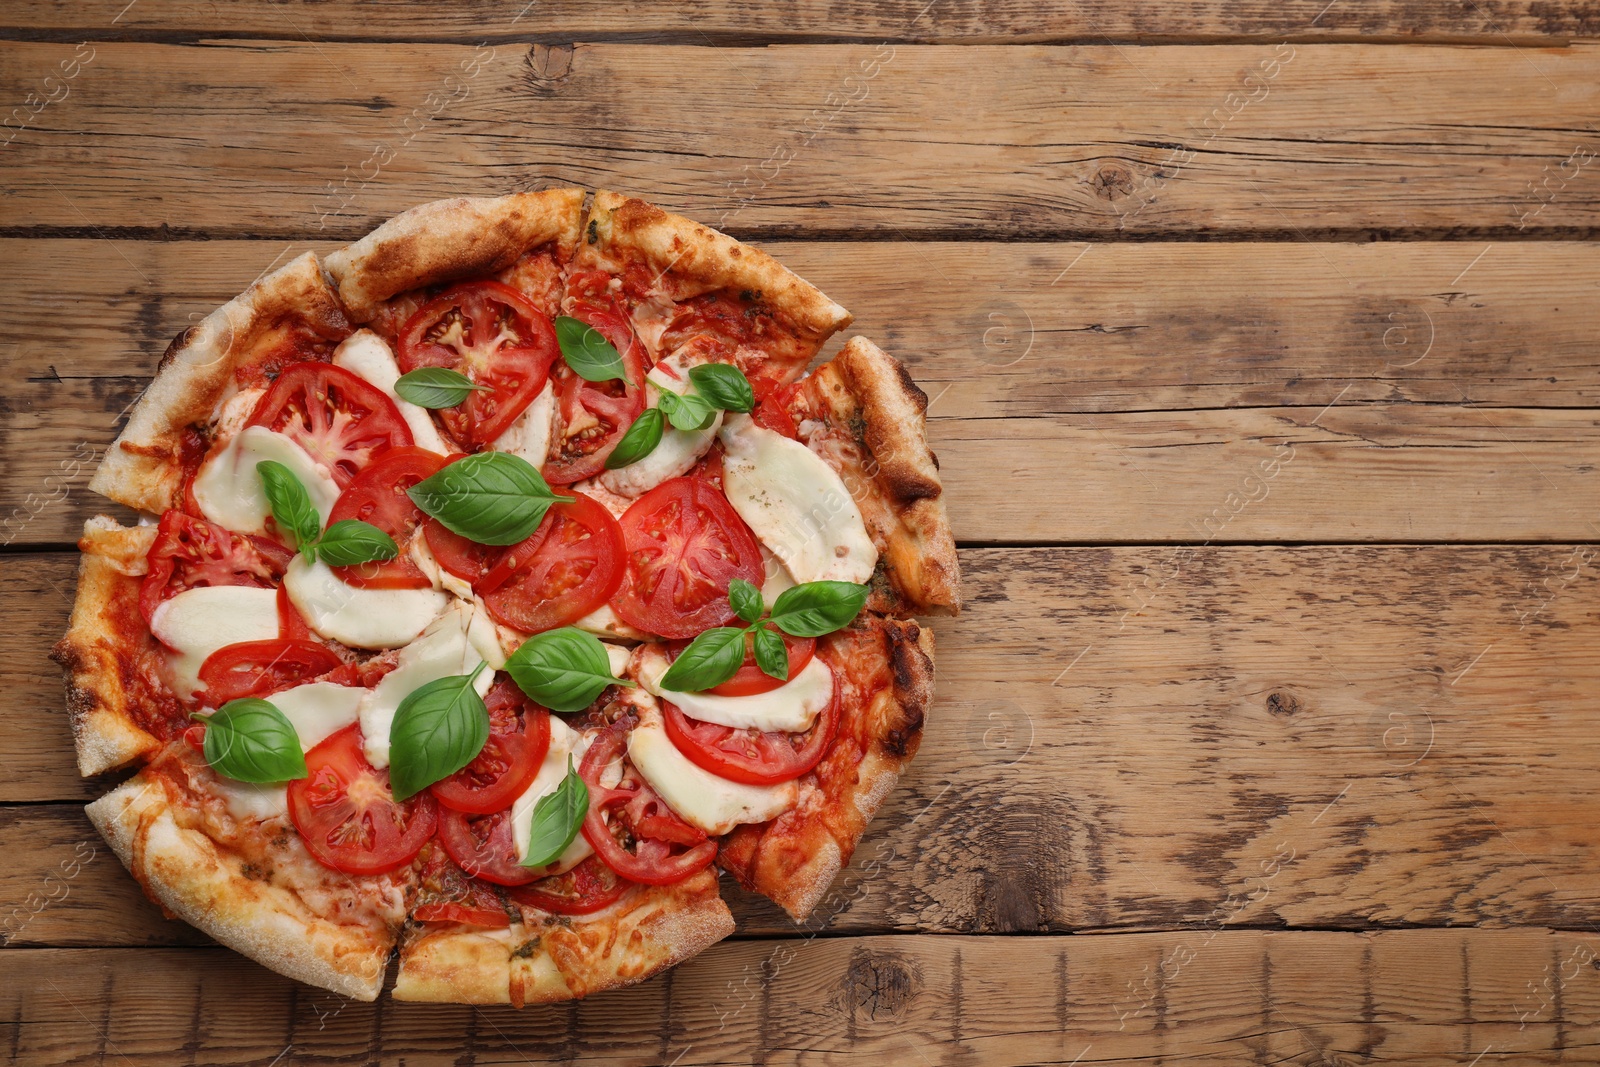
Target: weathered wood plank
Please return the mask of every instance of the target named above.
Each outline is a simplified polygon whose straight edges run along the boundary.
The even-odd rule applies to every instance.
[[[1600,972],[1586,965],[1600,948],[1594,935],[1525,929],[1501,931],[1393,931],[1375,934],[1235,931],[1083,937],[979,938],[884,937],[723,943],[659,979],[575,1004],[523,1009],[360,1004],[296,985],[223,950],[16,950],[5,953],[9,980],[0,992],[0,1018],[14,1063],[89,1064],[106,1060],[132,1065],[172,1063],[175,1049],[208,1063],[341,1062],[423,1065],[555,1061],[586,1064],[1039,1063],[1193,1064],[1382,1062],[1415,1065],[1586,1062],[1600,1034]]]
[[[306,39],[505,41],[540,39],[565,42],[612,38],[701,44],[716,40],[900,40],[934,43],[1012,43],[1034,41],[1211,41],[1253,38],[1371,42],[1381,40],[1546,44],[1568,38],[1600,36],[1600,18],[1582,4],[1544,4],[1530,0],[1466,6],[1446,0],[1392,0],[1346,5],[1307,0],[1229,2],[1210,0],[1175,5],[1151,2],[1120,4],[1099,0],[1067,0],[929,4],[922,0],[846,5],[809,0],[778,7],[738,0],[698,0],[692,3],[624,8],[562,2],[512,3],[495,12],[405,0],[378,3],[231,3],[225,11],[200,1],[128,6],[118,0],[79,4],[50,0],[13,0],[4,19],[7,36],[176,39],[199,35],[278,37]]]
[[[1576,927],[1600,921],[1599,804],[1588,784],[1600,757],[1592,706],[1600,685],[1600,601],[1594,590],[1597,548],[1582,546],[1459,547],[1000,549],[963,552],[968,611],[939,625],[938,693],[920,755],[812,925],[840,931],[899,929],[1000,932],[1219,923],[1354,927],[1372,924],[1532,924]],[[52,587],[71,588],[69,556],[0,559],[0,586],[7,603],[33,605],[24,629],[0,635],[0,677],[9,698],[0,733],[7,771],[0,800],[77,800],[105,787],[75,778],[56,671],[42,658],[66,614]],[[62,892],[46,881],[89,835],[76,819],[25,810],[7,814],[0,849],[17,859],[0,877],[0,916]],[[104,854],[73,881],[67,901],[100,914],[87,935],[73,932],[72,913],[44,906],[18,936],[49,944],[84,936],[136,943],[164,935],[115,913],[132,887]],[[754,929],[789,929],[774,913],[741,906]],[[19,856],[29,840],[49,841],[31,860]]]
[[[1600,49],[1580,46],[1549,50],[1341,45],[974,47],[835,45],[726,49],[600,44],[575,47],[317,43],[294,41],[173,46],[101,43],[82,55],[65,43],[10,45],[0,96],[48,101],[7,149],[8,225],[85,232],[107,227],[172,228],[218,235],[357,234],[414,202],[467,192],[501,192],[555,182],[619,187],[741,233],[1106,237],[1177,232],[1289,235],[1372,232],[1590,233],[1600,220],[1592,118],[1600,104]],[[684,70],[695,70],[692,106],[685,106]]]

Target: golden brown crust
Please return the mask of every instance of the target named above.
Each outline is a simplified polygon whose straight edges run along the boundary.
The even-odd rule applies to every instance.
[[[851,338],[837,356],[804,380],[790,408],[808,445],[834,465],[855,498],[879,553],[888,589],[868,607],[895,614],[955,615],[960,611],[959,568],[954,539],[945,510],[937,461],[926,440],[926,396],[913,382],[902,364],[860,336]]]
[[[351,331],[336,294],[328,285],[314,254],[308,252],[257,283],[175,338],[161,359],[155,377],[133,409],[132,416],[92,478],[88,488],[119,503],[154,515],[173,505],[183,476],[184,431],[193,424],[207,422],[234,382],[234,371],[262,347],[293,337],[333,344]]]
[[[584,190],[556,189],[490,198],[455,198],[422,204],[392,218],[356,242],[329,254],[324,262],[353,321],[364,324],[375,317],[387,299],[407,291],[444,282],[493,274],[512,266],[522,254],[540,246],[555,245],[560,263],[570,258],[579,240]]]
[[[773,899],[797,921],[804,921],[818,905],[839,871],[848,863],[869,822],[918,750],[932,691],[934,647],[931,632],[910,620],[869,618],[819,641],[819,652],[841,676],[843,717],[836,738],[817,770],[803,780],[800,800],[795,808],[769,823],[739,827],[725,839],[717,861],[748,889]]]

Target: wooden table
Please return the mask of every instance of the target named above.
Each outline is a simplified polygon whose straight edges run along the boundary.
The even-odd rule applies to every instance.
[[[0,1043],[14,1064],[357,1063],[1459,1064],[1600,1062],[1600,803],[1593,788],[1600,757],[1600,305],[1600,48],[1593,4],[1510,0],[1048,0],[753,3],[703,0],[658,9],[517,2],[482,11],[423,3],[8,0],[0,76],[7,105],[1,274],[0,514],[4,519],[0,824]],[[88,826],[80,806],[109,784],[75,776],[58,672],[46,659],[73,596],[76,529],[102,506],[83,485],[172,335],[300,249],[330,249],[421,200],[558,184],[626,190],[759,242],[854,311],[858,328],[907,361],[927,391],[965,573],[968,611],[937,629],[939,692],[920,757],[814,921],[798,929],[768,905],[737,895],[740,935],[655,981],[580,1003],[518,1011],[355,1003],[285,981],[159,915]]]

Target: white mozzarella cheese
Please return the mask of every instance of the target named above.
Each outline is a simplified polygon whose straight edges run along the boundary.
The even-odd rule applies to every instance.
[[[632,659],[632,654],[629,649],[613,644],[601,642],[607,654],[612,675],[619,678],[624,677],[623,673],[627,668]]]
[[[359,705],[367,693],[365,689],[340,685],[325,681],[306,683],[268,696],[268,701],[278,708],[295,728],[303,749],[307,751],[337,731],[357,721]]]
[[[559,718],[552,716],[550,721],[551,733],[550,747],[536,777],[512,806],[512,830],[519,862],[526,861],[534,811],[539,801],[556,789],[567,774],[569,755],[574,769],[580,764],[595,735],[573,731]],[[593,849],[581,831],[555,862],[540,870],[544,874],[557,874],[570,869],[593,853]]]
[[[425,537],[420,534],[412,537],[407,550],[407,554],[429,580],[434,589],[442,589],[462,599],[472,599],[473,593],[470,583],[446,570],[439,564],[428,545]]]
[[[765,822],[792,808],[798,799],[798,786],[795,780],[767,787],[732,782],[702,769],[681,753],[667,736],[659,707],[646,707],[628,739],[628,758],[656,793],[684,820],[713,836],[723,834],[740,824]]]
[[[758,544],[762,556],[765,575],[761,590],[764,605],[770,610],[780,595],[797,584],[782,561],[777,558],[764,544]]]
[[[279,637],[280,627],[275,590],[240,586],[192,587],[160,603],[151,617],[151,633],[169,650],[168,661],[177,695],[187,699],[201,687],[197,673],[207,657],[222,647],[241,642],[270,640]]]
[[[544,387],[524,411],[491,446],[493,450],[518,455],[536,468],[542,468],[548,457],[556,409],[553,381],[547,381]]]
[[[609,604],[602,604],[592,612],[577,620],[571,625],[602,638],[610,637],[625,640],[641,641],[647,639],[649,635],[622,621],[615,613]]]
[[[400,650],[397,666],[364,695],[358,708],[366,758],[377,768],[389,765],[390,731],[394,716],[403,700],[413,691],[428,683],[442,678],[469,674],[485,660],[472,637],[473,611],[471,606],[457,599],[413,641]],[[473,686],[481,697],[493,684],[494,671],[486,669],[478,673]]]
[[[289,468],[305,488],[324,526],[340,490],[329,472],[291,438],[261,426],[250,426],[237,433],[224,448],[208,458],[199,469],[193,484],[194,498],[205,518],[237,533],[264,535],[271,511],[257,467],[261,461],[274,460]]]
[[[797,733],[810,729],[817,715],[833,700],[833,676],[831,670],[819,657],[814,657],[784,684],[765,693],[731,697],[704,692],[681,692],[662,689],[658,683],[670,665],[666,654],[655,646],[645,646],[638,655],[637,676],[641,684],[654,696],[670,702],[691,718],[737,729],[750,728],[759,730]]]
[[[680,430],[667,423],[660,442],[649,454],[635,462],[614,470],[607,470],[596,479],[609,490],[624,497],[635,498],[667,480],[687,473],[710,447],[723,423],[724,414],[719,410],[710,425],[700,430]],[[648,382],[658,390],[667,390],[681,395],[693,391],[686,375],[686,369],[675,355],[653,368],[647,376]]]
[[[371,330],[361,329],[344,340],[335,351],[332,358],[333,364],[358,375],[384,392],[395,404],[411,431],[414,445],[448,456],[452,450],[444,441],[428,410],[400,398],[394,387],[401,374],[399,366],[387,343]]]
[[[212,427],[212,441],[226,442],[242,430],[245,424],[266,391],[263,387],[237,390],[219,405]]]
[[[444,609],[451,597],[436,589],[361,589],[341,581],[323,561],[312,563],[297,555],[285,574],[284,583],[290,599],[312,630],[324,637],[358,649],[385,649],[399,647],[416,638]]]
[[[796,582],[833,580],[862,583],[871,578],[878,554],[868,534],[859,508],[840,477],[822,458],[800,443],[756,425],[748,415],[734,415],[725,422],[720,435],[726,451],[724,485],[727,498],[760,540],[783,562]]]
[[[253,819],[263,821],[288,815],[287,786],[283,783],[259,784],[235,781],[216,774],[212,791],[222,799],[230,816],[241,821]]]

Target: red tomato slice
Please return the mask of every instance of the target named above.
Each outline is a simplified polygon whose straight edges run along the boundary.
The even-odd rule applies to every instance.
[[[508,808],[535,778],[548,750],[551,732],[549,712],[528,700],[508,677],[503,677],[491,688],[484,699],[490,718],[490,736],[478,755],[465,767],[430,787],[438,801],[448,808],[468,813],[489,814]]]
[[[446,458],[426,449],[412,446],[390,450],[374,459],[341,493],[330,512],[329,525],[344,520],[360,520],[375,526],[392,537],[402,551],[392,560],[332,568],[347,584],[367,588],[426,588],[432,583],[405,551],[406,545],[416,527],[427,518],[407,494],[407,490],[438,471],[446,462]]]
[[[327,467],[340,488],[345,487],[378,454],[392,448],[412,446],[411,432],[390,398],[372,384],[342,368],[318,362],[304,362],[287,367],[258,402],[246,425],[261,425],[291,437],[315,459]]]
[[[593,913],[618,900],[633,884],[620,876],[595,856],[591,856],[569,871],[528,885],[509,888],[506,894],[520,904],[557,914],[577,915]]]
[[[628,384],[614,380],[596,383],[585,381],[562,361],[554,371],[560,416],[558,434],[542,473],[551,485],[566,485],[600,474],[611,451],[644,408],[645,351],[625,317],[614,310],[583,306],[574,309],[574,316],[594,327],[611,342],[622,358]]]
[[[727,598],[732,579],[741,578],[760,587],[766,570],[754,535],[721,493],[701,478],[681,477],[664,482],[638,499],[620,519],[627,561],[623,584],[611,602],[618,617],[641,630],[671,638],[690,638],[736,618]]]
[[[409,864],[433,834],[437,823],[436,806],[431,793],[424,791],[400,803],[391,794],[388,772],[374,769],[364,756],[359,724],[353,724],[328,737],[305,755],[309,775],[287,785],[290,816],[312,856],[328,868],[355,875],[382,873]]]
[[[833,700],[819,714],[811,730],[803,734],[736,729],[689,718],[673,703],[662,701],[667,734],[679,750],[702,769],[735,782],[758,785],[774,784],[797,778],[811,770],[820,762],[837,729],[840,705],[839,683],[835,675]]]
[[[771,691],[787,683],[763,672],[755,661],[752,637],[746,636],[745,660],[731,679],[707,691],[713,694],[724,696],[754,695]],[[808,665],[814,654],[815,638],[797,638],[780,633],[786,647],[789,668],[788,677],[792,679]],[[683,646],[670,650],[673,659]]]
[[[553,505],[538,529],[527,540],[509,548],[476,587],[490,615],[505,625],[529,634],[569,625],[598,608],[616,593],[624,578],[623,534],[616,520],[603,506],[576,490],[574,503]]]
[[[436,520],[430,518],[423,523],[423,531],[427,546],[437,562],[444,570],[473,584],[481,580],[505,553],[505,547],[481,545],[449,530]]]
[[[578,772],[589,789],[590,805],[582,831],[600,858],[624,879],[654,885],[673,884],[704,868],[716,857],[717,843],[673,814],[634,772],[615,788],[601,784],[601,776],[608,764],[625,753],[628,732],[635,720],[624,717],[600,732],[586,754]],[[631,830],[635,849],[627,850],[602,815],[611,810],[618,829]],[[639,820],[629,825],[629,817]]]
[[[140,609],[148,623],[161,601],[186,589],[207,586],[240,586],[272,588],[291,562],[293,554],[265,540],[234,533],[210,522],[171,508],[162,515],[154,542],[147,556],[148,570],[140,588]]]
[[[553,361],[559,357],[559,347],[552,321],[524,296],[505,284],[486,280],[455,285],[419,309],[404,325],[399,336],[398,361],[406,373],[424,367],[452,368],[488,390],[471,392],[462,404],[438,412],[452,435],[475,451],[488,446],[505,431],[543,389]]]
[[[203,700],[209,707],[220,707],[229,700],[251,697],[264,698],[278,692],[310,681],[342,666],[342,661],[327,647],[314,641],[281,639],[237,643],[225,646],[208,656],[197,673],[203,687]]]
[[[469,876],[450,860],[444,849],[435,841],[427,846],[422,853],[416,900],[410,917],[419,922],[455,922],[493,928],[509,926],[510,918],[506,906],[494,888]]]
[[[309,626],[290,600],[286,586],[279,585],[276,603],[280,626],[280,639],[300,641],[313,641],[314,636]]]
[[[504,810],[489,814],[473,814],[445,808],[439,812],[438,839],[452,859],[469,875],[499,885],[513,886],[526,884],[538,878],[538,871],[518,865],[510,810]]]
[[[756,424],[793,440],[798,440],[799,436],[797,425],[786,406],[789,391],[782,389],[771,392],[756,405],[751,415]]]

